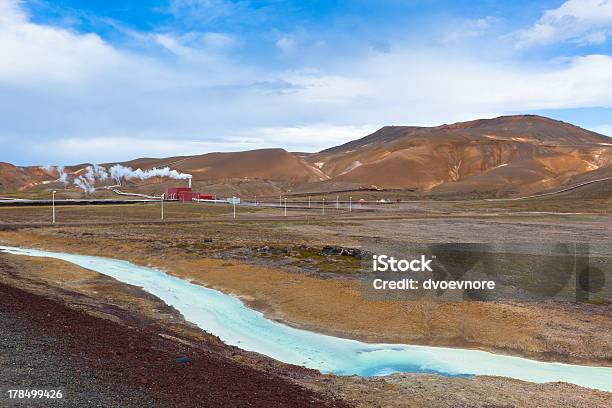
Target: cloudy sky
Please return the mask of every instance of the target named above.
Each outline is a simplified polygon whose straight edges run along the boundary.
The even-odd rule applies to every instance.
[[[118,161],[146,156],[164,156],[280,146],[292,151],[314,151],[363,136],[384,125],[432,125],[514,113],[539,113],[612,135],[612,0],[525,1],[407,0],[149,0],[0,0],[0,160],[23,165]]]

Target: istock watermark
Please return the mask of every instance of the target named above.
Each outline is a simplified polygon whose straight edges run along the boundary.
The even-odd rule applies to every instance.
[[[425,255],[421,255],[420,259],[413,259],[409,260],[403,259],[397,259],[392,256],[384,255],[372,255],[372,272],[387,272],[385,271],[399,272],[414,271],[412,272],[425,271],[433,272],[430,265],[433,259],[428,259]]]
[[[428,244],[396,243],[391,244],[361,245],[365,250],[362,259],[362,291],[365,298],[376,300],[414,300],[421,299],[465,301],[481,301],[507,299],[526,300],[556,300],[601,303],[609,303],[612,298],[612,249],[607,245],[575,243],[515,243],[493,244],[466,243]]]

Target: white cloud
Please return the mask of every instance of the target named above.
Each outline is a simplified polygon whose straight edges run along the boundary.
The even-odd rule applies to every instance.
[[[187,46],[183,45],[179,39],[175,36],[170,34],[155,34],[153,37],[156,42],[164,48],[178,56],[190,58],[198,54],[194,49]]]
[[[286,81],[297,85],[291,94],[293,104],[315,102],[332,111],[318,113],[324,117],[350,123],[351,119],[368,123],[437,125],[441,123],[490,116],[511,111],[516,112],[540,109],[569,108],[599,106],[612,106],[612,57],[604,55],[592,55],[553,62],[537,67],[509,62],[497,63],[475,58],[462,57],[450,53],[405,48],[397,49],[390,53],[373,53],[356,63],[354,69],[338,72],[333,75],[321,74],[285,76]]]
[[[578,45],[591,45],[602,44],[607,41],[607,32],[603,30],[599,31],[594,31],[584,35],[578,41]]]
[[[568,0],[556,9],[547,10],[544,14],[531,28],[519,32],[519,46],[543,45],[571,40],[581,45],[598,44],[605,42],[612,33],[612,0]]]
[[[463,20],[449,26],[449,30],[443,38],[445,42],[452,43],[460,43],[466,41],[464,40],[475,38],[483,35],[493,29],[498,25],[502,23],[502,19],[494,16],[487,16],[482,18]]]
[[[179,35],[172,33],[162,33],[152,34],[148,36],[140,36],[141,41],[152,41],[177,56],[189,60],[197,60],[202,63],[211,63],[216,59],[221,59],[226,51],[234,46],[238,43],[232,35],[213,32],[191,32]]]
[[[117,74],[116,79],[129,77],[131,84],[141,83],[150,84],[149,80],[155,77],[161,80],[167,79],[172,73],[164,70],[147,58],[116,50],[95,34],[77,34],[67,30],[30,23],[26,14],[17,7],[18,2],[9,0],[0,0],[0,74],[0,85],[7,84],[14,86],[36,87],[57,85],[62,87],[67,84],[82,85]],[[138,72],[138,75],[126,74],[131,72]]]
[[[377,130],[379,126],[368,124],[359,126],[345,125],[346,126],[337,125],[337,126],[322,124],[311,124],[306,126],[280,127],[273,127],[257,129],[253,132],[260,137],[259,145],[263,144],[269,147],[274,147],[283,146],[292,151],[307,152],[318,151],[353,140],[360,138]]]
[[[161,157],[202,154],[210,152],[228,152],[281,146],[290,151],[304,151],[321,150],[359,138],[376,130],[377,126],[332,126],[318,124],[301,127],[279,127],[257,128],[246,131],[238,132],[219,141],[209,141],[182,139],[169,139],[149,138],[145,135],[140,137],[102,137],[80,138],[64,138],[31,142],[26,142],[24,148],[39,157],[59,157],[61,161],[55,164],[70,164],[87,162],[100,163],[112,161],[126,161],[141,157]]]
[[[367,79],[353,78],[349,72],[343,75],[335,75],[325,74],[316,70],[304,70],[304,71],[284,73],[280,75],[281,79],[292,86],[285,93],[285,94],[305,103],[327,103],[335,105],[350,103],[358,98],[375,94],[377,92],[372,85],[368,84]]]
[[[235,38],[229,34],[212,32],[207,32],[209,33],[204,33],[203,37],[203,41],[207,46],[221,49],[229,47],[236,45],[237,42]]]
[[[153,34],[143,36],[157,51],[145,55],[113,46],[98,36],[34,23],[12,1],[0,0],[0,124],[0,161],[17,158],[30,163],[101,161],[118,161],[146,155],[159,156],[202,153],[217,150],[240,150],[262,147],[284,147],[288,149],[314,151],[360,137],[383,125],[432,125],[527,110],[590,107],[612,107],[612,56],[592,55],[526,65],[513,60],[493,60],[484,52],[470,56],[444,47],[415,48],[409,44],[396,43],[385,52],[357,50],[336,59],[314,54],[307,57],[307,68],[293,69],[276,68],[266,63],[263,67],[243,56],[236,58],[222,49],[233,46],[221,33]]]
[[[216,19],[230,16],[240,11],[244,10],[244,3],[225,0],[171,0],[168,11],[176,17],[199,22],[207,23]]]
[[[61,164],[70,164],[86,162],[102,163],[112,161],[126,161],[141,157],[164,157],[180,155],[190,155],[214,151],[227,151],[240,150],[246,148],[256,148],[258,144],[245,142],[244,140],[226,140],[222,142],[190,140],[175,140],[150,138],[144,137],[104,137],[82,138],[61,138],[57,140],[49,140],[28,144],[27,148],[31,149],[32,153],[39,156],[56,157],[61,157]]]
[[[295,39],[291,37],[287,36],[283,36],[277,40],[276,43],[277,48],[286,54],[292,54],[296,49],[297,43]]]

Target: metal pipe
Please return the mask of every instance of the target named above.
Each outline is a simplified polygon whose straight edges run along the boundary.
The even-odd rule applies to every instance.
[[[52,193],[52,222],[55,223],[56,221],[55,204],[55,196],[56,192],[55,189]]]

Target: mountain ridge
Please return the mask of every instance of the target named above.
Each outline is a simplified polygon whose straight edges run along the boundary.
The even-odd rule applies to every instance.
[[[452,194],[485,193],[500,196],[532,193],[565,185],[594,171],[604,174],[612,173],[612,138],[560,121],[537,115],[512,115],[488,119],[479,119],[430,127],[410,126],[385,126],[364,137],[314,153],[292,153],[280,148],[259,149],[239,152],[214,152],[200,155],[134,159],[120,164],[144,170],[168,166],[180,172],[192,174],[194,182],[210,183],[221,180],[231,184],[238,179],[242,183],[256,180],[278,183],[288,190],[306,184],[324,190],[331,184],[340,184],[406,189],[435,194]],[[26,190],[54,183],[59,174],[35,166],[21,167],[0,163],[0,191]],[[67,173],[77,175],[82,174],[86,165],[66,166]]]

